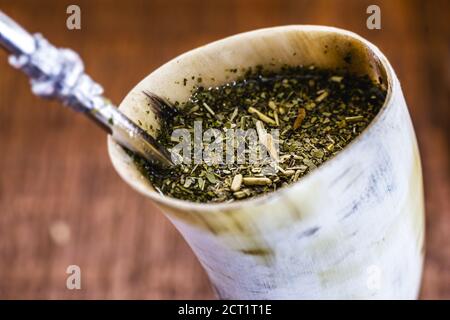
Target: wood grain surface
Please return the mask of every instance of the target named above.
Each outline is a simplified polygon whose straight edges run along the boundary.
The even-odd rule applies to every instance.
[[[180,235],[151,202],[135,192],[118,177],[108,159],[105,134],[85,118],[53,102],[44,101],[32,95],[26,78],[7,64],[7,54],[0,53],[0,299],[134,299],[214,299],[205,273]],[[450,299],[450,111],[449,107],[450,77],[450,27],[448,19],[450,1],[362,1],[358,0],[286,1],[168,1],[36,1],[0,0],[0,9],[18,21],[30,31],[42,33],[55,45],[73,48],[83,57],[88,73],[103,86],[111,100],[118,103],[135,84],[160,65],[187,50],[229,35],[262,27],[291,24],[320,24],[341,27],[358,33],[380,47],[392,64],[400,79],[418,137],[422,157],[426,198],[426,257],[421,295],[422,299]],[[82,14],[82,29],[71,31],[66,28],[66,9],[69,4],[79,4]],[[66,290],[66,267],[73,264],[80,266],[82,274],[82,290]],[[382,12],[382,30],[366,29],[366,7],[371,4],[378,4]]]

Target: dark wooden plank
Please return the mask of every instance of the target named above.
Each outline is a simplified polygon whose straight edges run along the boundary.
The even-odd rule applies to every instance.
[[[0,53],[0,298],[213,298],[206,275],[182,238],[152,203],[133,191],[116,174],[108,161],[104,134],[81,116],[32,96],[25,78],[6,64],[6,54]],[[290,24],[319,24],[332,25],[355,31],[378,45],[391,61],[400,78],[416,129],[422,155],[426,195],[427,225],[427,252],[421,298],[450,298],[450,248],[448,238],[450,228],[449,107],[450,69],[448,1],[361,1],[357,0],[285,1],[130,1],[77,1],[82,9],[82,31],[68,31],[65,27],[65,8],[71,2],[44,0],[40,1],[2,0],[0,7],[30,30],[41,32],[55,44],[74,48],[83,56],[88,72],[104,86],[109,97],[117,103],[144,76],[169,59],[189,49],[231,34],[267,26]],[[65,288],[65,269],[70,263],[82,267],[82,291],[70,291]],[[367,5],[377,3],[382,8],[382,31],[368,30],[365,25]]]

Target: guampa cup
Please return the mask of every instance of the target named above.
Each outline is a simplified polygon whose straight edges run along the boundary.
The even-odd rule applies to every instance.
[[[421,164],[416,139],[400,84],[390,64],[378,48],[361,37],[348,31],[331,27],[294,25],[263,29],[236,35],[201,47],[180,55],[150,74],[132,89],[119,106],[122,111],[154,136],[162,118],[153,112],[143,91],[149,91],[172,101],[187,101],[195,83],[190,80],[185,86],[182,80],[201,75],[205,87],[224,84],[242,75],[239,70],[260,65],[276,70],[283,65],[313,65],[323,68],[343,68],[358,74],[365,74],[386,86],[388,91],[385,103],[380,112],[365,130],[336,156],[295,183],[270,194],[236,202],[213,204],[188,202],[164,196],[156,191],[127,154],[109,137],[108,142],[110,158],[119,175],[135,189],[156,203],[184,237],[206,271],[219,298],[235,299],[413,299],[418,297],[422,270],[424,237],[424,209]],[[229,73],[224,70],[236,68],[238,73]]]

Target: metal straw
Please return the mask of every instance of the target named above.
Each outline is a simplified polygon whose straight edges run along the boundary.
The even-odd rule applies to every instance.
[[[30,34],[0,10],[0,45],[10,53],[9,62],[12,66],[23,71],[30,79],[32,91],[38,96],[58,100],[75,110],[82,112],[98,124],[111,135],[121,145],[142,156],[157,166],[168,167],[172,165],[169,153],[151,136],[121,112],[104,97],[102,87],[85,74],[83,62],[75,52],[69,49],[56,48],[52,45],[39,34]]]

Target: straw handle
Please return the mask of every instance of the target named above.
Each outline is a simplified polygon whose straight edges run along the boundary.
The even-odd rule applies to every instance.
[[[122,113],[103,96],[103,88],[84,73],[84,65],[78,54],[69,49],[57,48],[52,45],[40,34],[30,34],[0,10],[0,45],[10,53],[9,62],[14,68],[21,70],[30,78],[31,86],[33,93],[41,97],[59,100],[76,111],[80,111],[86,114],[105,130],[112,135],[114,139],[122,145],[146,158],[150,161],[167,168],[172,165],[168,152],[163,148],[148,134]]]

